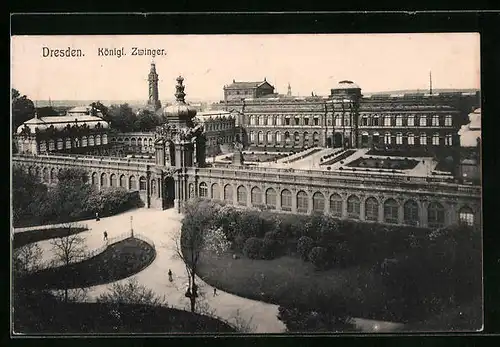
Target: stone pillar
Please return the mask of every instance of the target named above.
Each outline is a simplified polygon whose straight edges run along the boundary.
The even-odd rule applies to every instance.
[[[308,197],[308,205],[307,214],[312,214],[313,210],[313,193],[311,191],[307,191]]]
[[[281,211],[281,189],[280,187],[277,189],[275,189],[276,195],[276,210]],[[265,192],[264,193],[265,195]]]
[[[247,207],[253,206],[252,202],[251,201],[251,187],[249,184],[248,186],[244,186],[247,192],[247,197],[246,206],[249,206]]]
[[[361,221],[365,221],[366,214],[365,212],[365,208],[366,196],[362,195],[360,195],[360,219]]]
[[[459,220],[458,219],[458,215],[457,206],[455,202],[448,202],[449,209],[446,209],[446,213],[445,226],[454,225],[452,224],[457,224]]]
[[[385,222],[384,215],[384,202],[383,198],[379,198],[378,200],[379,204],[378,215],[378,222]]]
[[[291,212],[293,213],[297,213],[297,202],[296,193],[297,193],[296,189],[291,189],[292,197],[292,203]]]
[[[428,217],[427,208],[429,203],[430,202],[421,200],[422,201],[419,201],[420,222],[420,227],[427,227],[428,223],[427,222]]]

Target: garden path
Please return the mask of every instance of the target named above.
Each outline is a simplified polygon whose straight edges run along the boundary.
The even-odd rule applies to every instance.
[[[98,222],[94,220],[81,221],[91,229],[79,234],[85,238],[89,250],[98,249],[104,245],[103,232],[107,231],[109,240],[131,231],[131,217],[133,217],[132,226],[135,232],[144,235],[155,243],[157,255],[153,263],[141,272],[130,277],[137,279],[139,283],[152,290],[159,295],[164,295],[169,305],[177,308],[188,309],[190,304],[184,295],[188,280],[183,262],[175,256],[175,240],[179,235],[182,216],[173,209],[161,211],[143,208],[130,211],[114,216],[103,218]],[[286,331],[283,323],[277,319],[278,306],[233,295],[217,289],[217,295],[213,296],[213,288],[198,278],[197,282],[203,297],[202,301],[204,305],[208,305],[210,309],[215,311],[215,315],[233,323],[235,315],[239,312],[239,317],[250,323],[254,328],[256,333],[278,333]],[[400,328],[401,324],[368,320],[355,318],[356,325],[366,332],[375,331],[392,331]],[[89,287],[89,300],[95,300],[99,295],[108,291],[109,284]],[[51,260],[50,240],[38,242],[44,252],[44,260]],[[167,273],[170,268],[173,273],[174,282],[169,282]],[[124,282],[128,279],[124,279],[116,282]],[[24,230],[20,229],[14,232],[21,232]]]

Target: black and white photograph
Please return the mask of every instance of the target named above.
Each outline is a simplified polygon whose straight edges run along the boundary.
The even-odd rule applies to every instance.
[[[479,332],[483,329],[481,98],[480,34],[460,33],[162,35],[11,35],[11,333],[15,336],[45,335],[172,334],[299,334]]]

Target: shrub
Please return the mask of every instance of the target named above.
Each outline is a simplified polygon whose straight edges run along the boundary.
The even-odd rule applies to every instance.
[[[284,323],[288,332],[339,332],[356,331],[356,328],[351,319],[347,314],[338,312],[333,312],[326,310],[320,311],[316,311],[309,309],[294,307],[279,306],[278,311],[278,319]]]
[[[269,238],[264,238],[262,241],[262,245],[260,255],[262,259],[274,259],[278,254],[278,243],[275,239]]]
[[[312,238],[308,236],[304,236],[300,237],[297,243],[297,251],[300,256],[305,261],[309,260],[309,254],[314,245],[314,242]]]
[[[314,265],[317,270],[325,269],[327,266],[327,249],[323,247],[319,246],[312,248],[309,254],[309,259]]]
[[[251,237],[246,240],[244,245],[243,250],[244,255],[251,259],[256,259],[260,258],[261,254],[261,251],[263,247],[263,240],[255,237]]]

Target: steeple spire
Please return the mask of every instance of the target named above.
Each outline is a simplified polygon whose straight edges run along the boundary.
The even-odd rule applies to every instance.
[[[185,95],[184,90],[185,86],[183,84],[184,78],[181,76],[180,76],[175,80],[177,80],[176,91],[175,95],[176,99],[176,101],[181,103],[185,103]]]
[[[287,96],[292,96],[292,93],[290,83],[288,83],[288,87]]]
[[[154,61],[151,62],[150,71],[148,76],[149,88],[149,92],[148,105],[154,109],[154,111],[156,111],[161,108],[161,102],[159,101],[158,82],[158,75],[156,71],[156,67]]]

